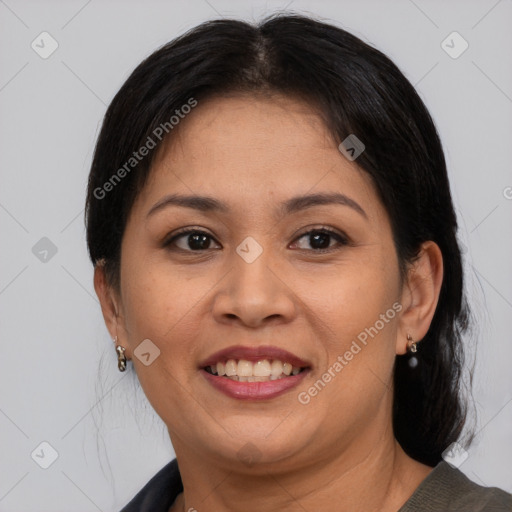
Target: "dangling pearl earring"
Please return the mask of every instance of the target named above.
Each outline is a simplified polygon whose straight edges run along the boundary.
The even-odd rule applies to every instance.
[[[407,349],[408,353],[412,354],[416,353],[418,349],[417,344],[417,342],[415,342],[410,334],[407,334]],[[413,368],[417,367],[419,362],[417,357],[414,355],[411,356],[408,361],[408,365],[412,368]]]

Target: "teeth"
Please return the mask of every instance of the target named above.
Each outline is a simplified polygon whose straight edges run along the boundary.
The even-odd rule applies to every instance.
[[[257,361],[253,366],[253,375],[255,376],[262,377],[266,377],[270,376],[271,372],[271,366],[269,361],[267,360],[263,360],[261,361]]]
[[[237,364],[235,360],[231,359],[226,362],[225,368],[225,372],[226,376],[235,376],[237,373]]]
[[[222,376],[226,374],[225,366],[222,362],[218,362],[216,366],[216,373],[220,376]],[[215,373],[215,370],[214,372],[211,373]]]
[[[252,376],[253,374],[253,365],[250,361],[244,360],[239,360],[237,370],[237,374],[241,377],[245,377]]]
[[[282,362],[278,360],[274,360],[271,365],[271,375],[274,376],[278,376],[282,374],[283,372],[283,366]]]
[[[270,361],[265,359],[254,362],[242,359],[240,360],[230,359],[227,361],[218,363],[209,367],[210,372],[214,375],[225,376],[234,380],[242,382],[263,382],[271,380],[275,380],[300,373],[301,368],[292,366],[290,363],[277,360]]]

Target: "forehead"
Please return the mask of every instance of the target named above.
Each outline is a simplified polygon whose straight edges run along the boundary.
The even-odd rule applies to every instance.
[[[281,201],[292,196],[309,193],[336,191],[352,195],[359,202],[367,203],[377,199],[371,178],[353,162],[348,161],[341,153],[317,110],[303,101],[276,95],[270,97],[242,95],[213,98],[201,103],[181,121],[172,135],[158,150],[149,179],[138,201],[144,203],[153,202],[166,193],[180,192],[189,194],[199,192],[244,206],[249,200],[262,206],[275,199]]]

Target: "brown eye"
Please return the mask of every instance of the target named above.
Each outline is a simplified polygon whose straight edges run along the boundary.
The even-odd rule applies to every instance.
[[[324,229],[319,229],[315,230],[312,230],[300,236],[294,244],[295,247],[300,249],[313,250],[317,252],[328,251],[336,246],[331,245],[333,241],[338,243],[338,245],[346,245],[348,242],[346,238],[340,234],[330,230]],[[305,240],[305,243],[297,242],[301,240]]]
[[[164,244],[167,247],[174,246],[181,250],[185,251],[194,252],[206,250],[212,248],[212,242],[216,244],[216,243],[212,236],[202,231],[194,230],[188,230],[172,237],[169,241]],[[218,244],[216,248],[221,248]]]

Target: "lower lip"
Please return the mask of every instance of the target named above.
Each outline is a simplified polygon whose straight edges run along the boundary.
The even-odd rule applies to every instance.
[[[309,371],[307,368],[298,374],[271,381],[259,382],[241,382],[233,380],[229,378],[213,375],[202,368],[201,372],[205,378],[212,386],[226,395],[232,398],[244,400],[265,400],[277,397],[297,386],[304,378]]]

